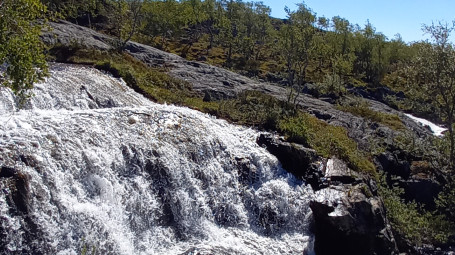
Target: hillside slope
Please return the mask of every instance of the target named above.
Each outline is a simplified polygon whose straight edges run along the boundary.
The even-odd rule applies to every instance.
[[[259,82],[225,69],[194,61],[189,61],[174,54],[165,52],[149,46],[133,42],[127,42],[125,49],[130,55],[152,67],[161,67],[166,68],[171,76],[187,81],[192,85],[193,89],[203,95],[208,94],[211,100],[232,98],[244,91],[251,90],[256,90],[275,97],[281,100],[286,100],[289,92],[284,87],[268,83]],[[302,93],[296,102],[307,111],[330,124],[342,126],[348,129],[351,137],[361,144],[368,144],[365,138],[375,133],[365,120],[351,114],[336,109],[334,105],[322,100],[317,99]],[[42,37],[47,44],[61,44],[69,46],[77,44],[90,48],[102,50],[113,50],[112,46],[114,39],[110,37],[96,32],[90,29],[67,22],[63,21],[57,23],[50,22],[53,31],[44,33]],[[382,103],[367,99],[374,111],[397,114],[406,126],[420,138],[432,134],[427,130],[408,117]],[[381,132],[386,132],[388,136],[393,136],[394,132],[387,127],[381,126]]]

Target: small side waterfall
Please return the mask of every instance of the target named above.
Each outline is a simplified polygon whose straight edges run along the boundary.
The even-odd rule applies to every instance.
[[[35,96],[24,110],[16,112],[12,94],[4,88],[0,94],[0,250],[7,254],[271,254],[312,254],[312,237],[308,230],[311,214],[308,203],[314,191],[283,170],[275,157],[256,144],[257,132],[248,128],[232,125],[202,113],[185,108],[152,103],[131,90],[121,81],[90,68],[58,64],[51,68],[51,77],[34,88]]]

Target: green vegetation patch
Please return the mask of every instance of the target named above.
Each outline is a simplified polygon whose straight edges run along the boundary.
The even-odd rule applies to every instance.
[[[420,246],[427,243],[440,244],[445,244],[454,233],[455,226],[442,215],[435,212],[428,212],[421,208],[414,202],[407,203],[399,196],[403,194],[403,189],[396,187],[389,188],[385,181],[385,177],[383,177],[379,187],[380,196],[383,198],[384,204],[387,209],[387,216],[391,223],[393,230],[401,236],[405,237],[407,241],[414,245]]]
[[[282,102],[271,96],[266,95],[260,92],[248,91],[239,95],[238,98],[220,102],[220,106],[217,114],[218,116],[240,124],[254,126],[271,130],[278,131],[287,137],[289,141],[303,144],[316,150],[318,154],[324,157],[330,157],[334,155],[341,159],[345,160],[351,168],[357,171],[371,174],[376,177],[375,166],[364,153],[359,150],[356,142],[348,137],[346,129],[342,127],[333,126],[326,123],[309,114],[296,110],[295,106]]]
[[[337,105],[337,109],[342,111],[351,113],[355,115],[377,123],[379,123],[389,127],[394,130],[405,130],[405,127],[398,115],[385,113],[372,110],[367,102],[362,100],[356,100],[346,105]]]
[[[257,91],[247,91],[238,95],[237,98],[228,100],[221,101],[220,104],[217,115],[222,118],[227,119],[239,124],[253,126],[269,130],[277,130],[278,124],[280,121],[288,116],[296,116],[296,110],[294,106],[285,102],[283,102],[273,97]]]
[[[357,171],[371,174],[376,177],[375,165],[371,161],[367,159],[366,155],[359,150],[356,142],[347,136],[347,132],[344,128],[330,125],[307,113],[301,113],[297,115],[298,116],[286,118],[280,121],[279,126],[279,130],[288,136],[290,141],[301,143],[313,148],[322,156],[327,157],[334,155],[346,161],[352,169]]]

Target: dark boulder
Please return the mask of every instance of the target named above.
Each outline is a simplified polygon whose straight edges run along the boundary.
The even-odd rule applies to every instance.
[[[309,183],[317,191],[314,198],[310,203],[315,222],[313,229],[315,236],[315,250],[318,255],[331,254],[392,254],[397,253],[396,244],[386,218],[385,210],[381,199],[377,196],[377,189],[374,180],[360,174],[350,169],[346,163],[336,158],[325,159],[318,157],[315,151],[298,144],[288,143],[278,136],[262,134],[258,139],[258,143],[266,148],[279,159],[286,170]]]
[[[29,191],[29,176],[23,173],[12,167],[2,166],[0,173],[0,180],[5,179],[1,185],[0,183],[0,187],[7,196],[6,197],[7,202],[12,209],[14,214],[28,214],[30,211],[30,197],[31,195]]]
[[[442,174],[431,167],[427,161],[412,161],[412,157],[399,151],[390,152],[390,150],[378,155],[376,159],[380,169],[386,173],[387,179],[387,183],[390,187],[396,185],[397,185],[404,190],[402,197],[407,201],[415,201],[421,204],[423,204],[426,209],[433,210],[435,209],[435,202],[434,202],[445,183],[445,179]]]
[[[391,231],[386,219],[384,207],[382,201],[377,197],[371,195],[368,187],[364,184],[352,185],[333,186],[317,191],[315,199],[310,204],[315,220],[314,228],[315,238],[315,251],[317,255],[334,254],[349,254],[353,255],[357,254],[361,255],[376,254],[397,254],[397,247]]]
[[[0,178],[6,178],[13,177],[15,175],[16,171],[15,169],[10,167],[4,166],[3,165],[0,169]]]
[[[424,205],[426,209],[433,210],[436,208],[435,200],[442,189],[442,185],[438,182],[432,178],[424,176],[413,176],[407,180],[401,180],[399,183],[400,187],[404,189],[404,199],[407,201],[415,201],[420,204]]]
[[[34,219],[32,199],[31,200],[32,195],[30,191],[30,176],[24,173],[19,169],[12,167],[3,165],[1,168],[2,176],[0,176],[0,192],[3,192],[6,201],[6,205],[2,205],[7,207],[10,215],[18,217],[22,222],[19,231],[26,240],[41,240],[44,235]],[[22,254],[42,254],[38,250],[43,247],[38,247],[38,242],[33,242],[33,243],[19,247]],[[6,238],[5,231],[11,231],[0,224],[0,251],[8,251],[8,243]]]
[[[316,151],[305,147],[299,144],[291,143],[284,141],[284,139],[270,134],[261,134],[257,141],[258,144],[265,147],[270,153],[276,156],[281,163],[284,169],[293,174],[298,178],[304,180],[311,185],[313,189],[319,189],[322,184],[322,173],[319,169],[320,161],[322,158],[318,157]]]
[[[377,158],[377,160],[383,171],[390,175],[398,176],[405,179],[408,179],[411,173],[411,170],[409,162],[398,153],[394,153],[387,151],[385,152],[380,154]]]

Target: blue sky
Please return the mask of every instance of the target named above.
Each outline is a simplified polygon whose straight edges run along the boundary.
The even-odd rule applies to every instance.
[[[404,41],[408,42],[420,40],[425,38],[421,29],[422,24],[431,24],[432,21],[436,22],[441,21],[450,22],[455,19],[455,0],[380,0],[306,0],[305,4],[320,16],[324,16],[328,18],[335,16],[339,16],[347,19],[352,23],[363,26],[367,20],[375,27],[377,32],[381,32],[391,39],[398,33],[401,35]],[[296,9],[295,4],[303,1],[291,0],[263,0],[264,4],[270,6],[272,10],[272,16],[282,18],[286,17],[284,10],[285,5],[292,9]]]

